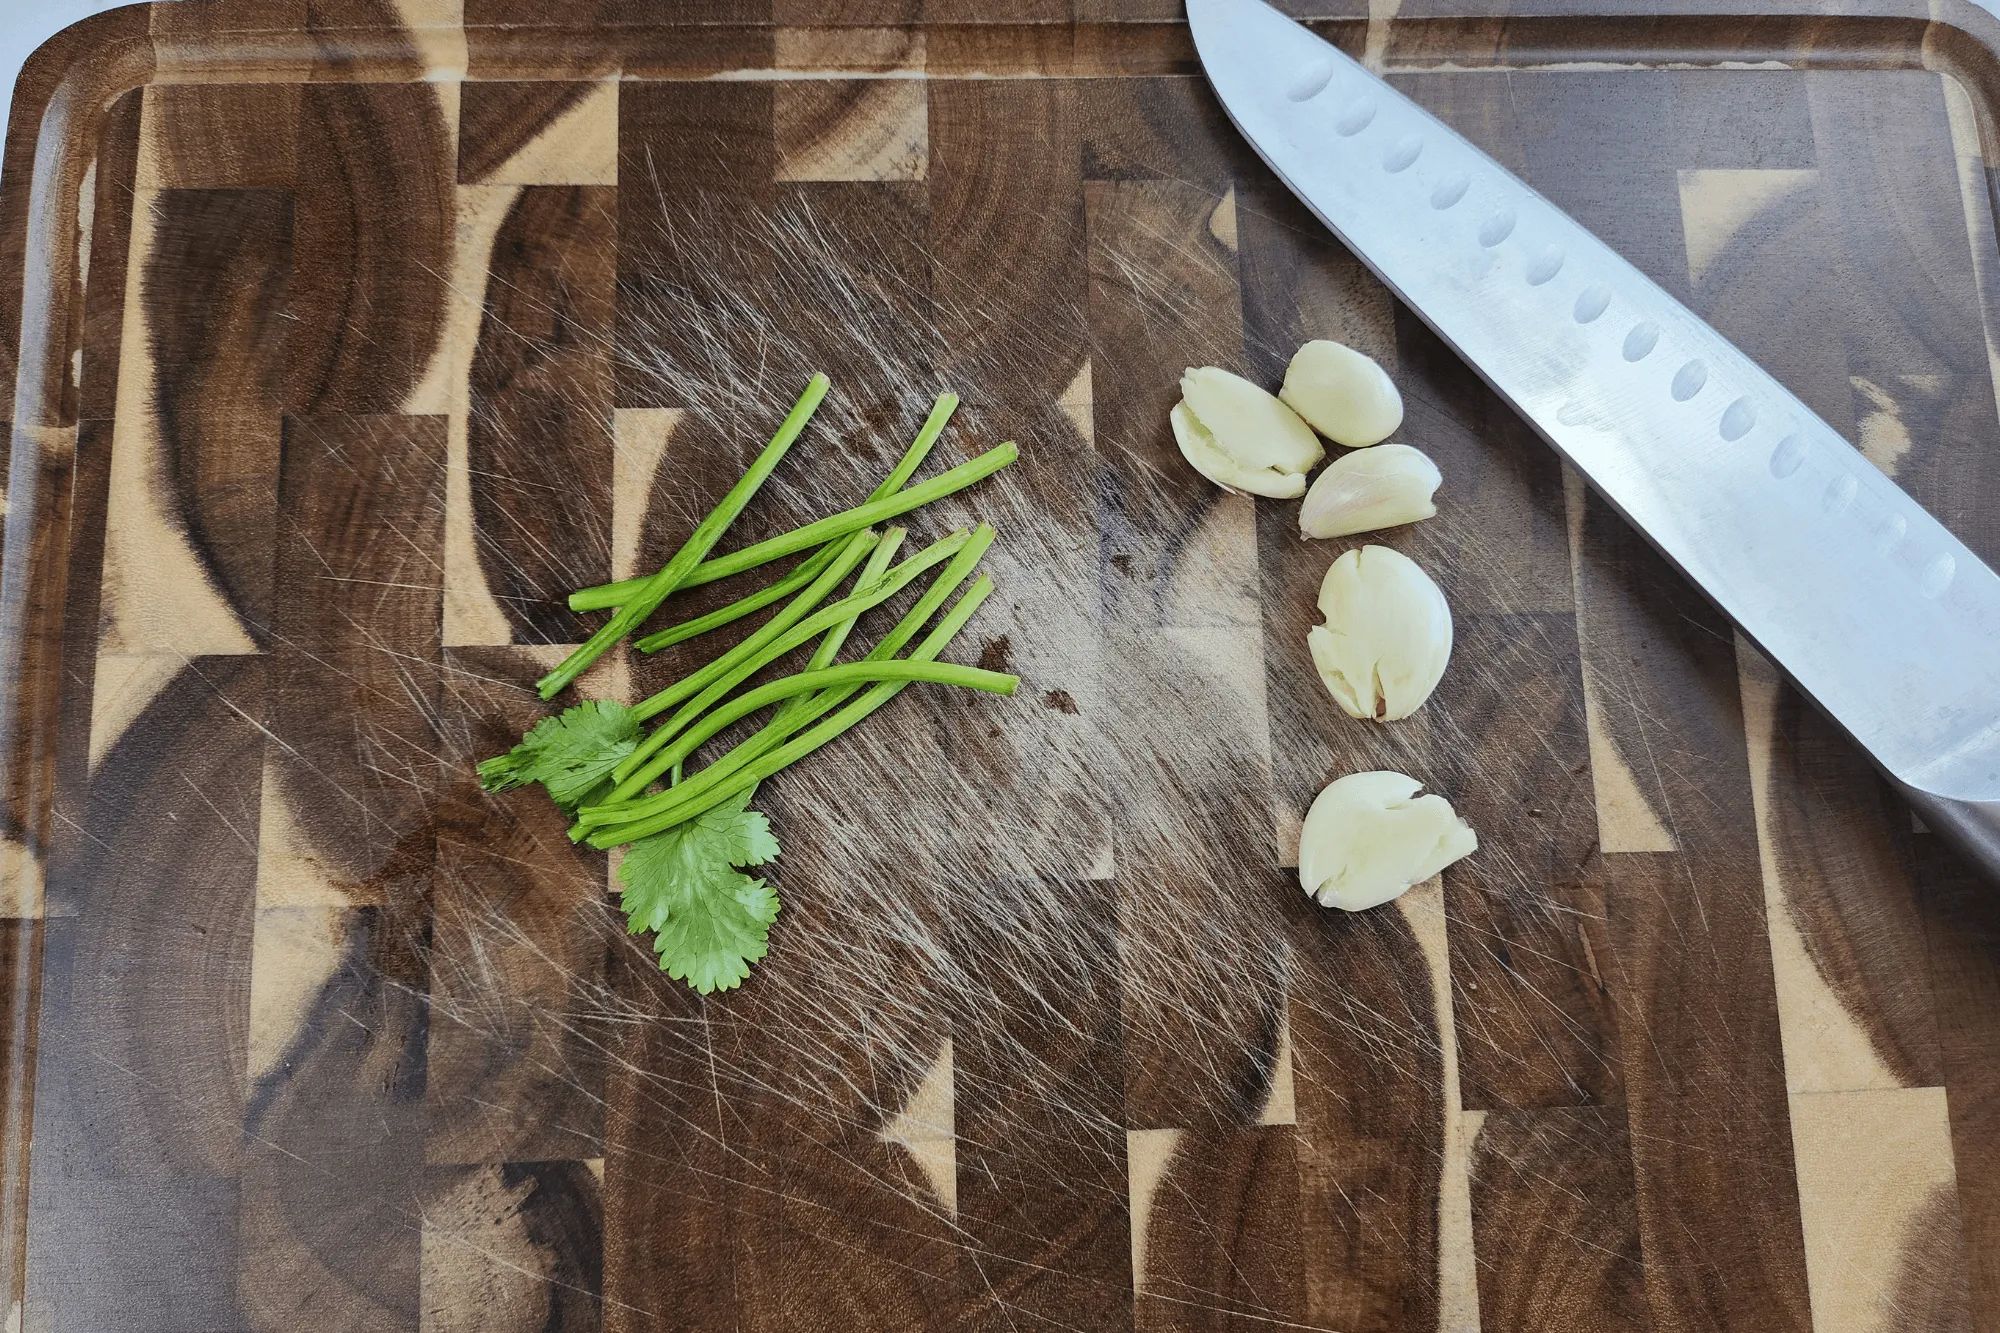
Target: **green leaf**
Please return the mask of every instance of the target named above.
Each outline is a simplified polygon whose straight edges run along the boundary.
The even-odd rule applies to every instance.
[[[662,970],[705,994],[736,987],[768,950],[768,930],[781,909],[777,895],[763,879],[753,879],[734,867],[766,864],[781,853],[766,816],[747,808],[754,788],[707,811],[697,818],[630,844],[618,873],[626,886],[621,899],[631,933],[653,931]]]
[[[477,768],[485,789],[496,792],[540,782],[559,806],[569,812],[598,795],[615,767],[638,746],[642,725],[629,708],[610,700],[598,700],[576,705],[555,716],[544,718],[509,753],[482,762]]]

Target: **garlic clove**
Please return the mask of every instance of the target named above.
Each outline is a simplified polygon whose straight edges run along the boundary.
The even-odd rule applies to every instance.
[[[1452,647],[1452,619],[1442,592],[1415,562],[1390,548],[1370,545],[1346,552],[1335,561],[1322,582],[1318,604],[1326,623],[1309,630],[1308,646],[1321,679],[1338,704],[1353,717],[1386,722],[1407,717],[1426,701],[1443,675]]]
[[[1188,423],[1199,426],[1206,439],[1175,421],[1176,435],[1185,457],[1206,475],[1212,475],[1202,463],[1215,461],[1200,448],[1204,443],[1232,461],[1238,476],[1258,479],[1259,485],[1225,482],[1259,494],[1288,497],[1303,493],[1305,475],[1324,455],[1323,447],[1310,428],[1277,398],[1246,379],[1216,367],[1188,368],[1181,380],[1183,410]]]
[[[1306,490],[1306,477],[1303,471],[1292,473],[1248,466],[1231,456],[1194,415],[1184,400],[1173,408],[1170,416],[1177,443],[1185,460],[1205,477],[1228,490],[1284,499],[1297,497]]]
[[[1300,510],[1300,526],[1304,535],[1313,539],[1346,536],[1415,522],[1437,513],[1431,498],[1443,480],[1437,466],[1417,449],[1401,444],[1385,444],[1341,455],[1315,479]]]
[[[1477,835],[1440,794],[1419,795],[1420,782],[1397,772],[1378,771],[1348,775],[1330,784],[1317,796],[1303,822],[1298,857],[1300,880],[1305,892],[1323,905],[1351,911],[1365,910],[1391,900],[1478,849]]]
[[[1331,340],[1316,340],[1303,344],[1290,363],[1279,398],[1315,429],[1338,444],[1352,448],[1371,446],[1385,439],[1401,425],[1404,413],[1400,394],[1382,367],[1363,353]]]

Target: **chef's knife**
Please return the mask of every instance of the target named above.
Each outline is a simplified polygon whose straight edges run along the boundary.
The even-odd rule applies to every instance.
[[[1754,362],[1602,242],[1469,142],[1330,44],[1258,0],[1187,0],[1190,26],[1209,81],[1234,123],[1282,181],[1391,288],[1875,759],[1932,828],[1948,836],[1991,875],[2000,878],[2000,578],[1928,513]]]

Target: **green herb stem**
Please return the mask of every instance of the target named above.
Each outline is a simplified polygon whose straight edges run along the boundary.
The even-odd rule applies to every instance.
[[[863,660],[881,661],[893,658],[922,628],[973,571],[996,536],[993,528],[983,523],[960,543],[950,562],[920,599]],[[703,772],[732,764],[738,767],[784,741],[791,733],[825,713],[854,692],[851,688],[796,699],[771,723]],[[668,769],[664,760],[646,761],[654,742],[649,737],[644,746],[621,763],[613,775],[617,785],[605,804],[630,801]],[[843,623],[848,627],[864,608],[857,608]],[[954,539],[949,538],[930,549],[934,550]],[[842,624],[833,627],[845,633]]]
[[[633,757],[639,759],[673,737],[749,677],[800,646],[822,631],[835,632],[844,624],[851,625],[862,612],[886,600],[926,570],[962,548],[967,534],[949,536],[870,581],[862,581],[853,594],[813,616],[810,623],[768,639],[753,652],[745,653],[735,650],[720,661],[729,664],[669,718],[658,726]],[[895,542],[901,543],[902,529],[891,529]]]
[[[664,794],[679,797],[654,814],[627,823],[603,823],[604,816],[627,813],[602,806],[579,812],[580,825],[593,815],[601,825],[587,839],[593,847],[610,848],[648,836],[697,817],[720,802],[754,786],[840,736],[887,703],[909,683],[904,681],[885,681],[875,685],[830,718],[704,790],[698,790],[702,773]],[[982,574],[960,601],[912,655],[912,661],[930,661],[953,639],[993,588],[989,577]]]
[[[676,554],[587,641],[536,684],[542,699],[551,699],[648,616],[700,565],[799,437],[831,385],[825,374],[815,374],[767,446],[717,507],[701,522]],[[796,550],[872,525],[874,518],[790,548]]]
[[[828,629],[808,661],[807,670],[817,670],[830,666],[863,613],[857,610]],[[869,587],[880,581],[886,574],[897,548],[888,542],[878,543],[856,580],[857,588]]]
[[[845,539],[836,557],[807,588],[757,630],[716,659],[634,706],[633,715],[642,721],[650,719],[731,670],[738,662],[756,658],[770,644],[780,639],[811,612],[847,577],[878,540],[873,532],[865,530]],[[901,543],[901,530],[891,529],[891,540]]]
[[[926,460],[959,405],[958,395],[949,392],[940,394],[919,433],[895,467],[867,498],[872,503],[899,492]],[[831,549],[823,548],[781,582],[798,579],[786,593],[774,592],[777,584],[696,622],[689,622],[681,638],[691,637],[750,613],[807,584],[832,557]],[[574,613],[617,608],[650,582],[651,575],[581,589],[569,595],[568,604]],[[714,570],[719,561],[708,561],[694,569],[678,586],[686,589],[731,576]],[[823,562],[810,573],[802,573],[813,561]]]
[[[680,623],[649,636],[646,640],[655,650],[696,637],[747,616],[808,586],[832,563],[842,549],[837,539],[823,546],[777,581],[726,606],[695,619]]]
[[[711,561],[716,578],[728,577],[900,515],[970,487],[1008,466],[1018,458],[1018,445],[1008,441],[951,470],[895,494],[831,516]]]
[[[968,542],[968,534],[956,532],[886,571],[880,579],[775,634],[767,634],[769,625],[714,662],[653,696],[635,709],[642,718],[654,716],[672,704],[687,700],[669,721],[660,725],[613,773],[622,782],[662,746],[701,713],[747,677],[846,619],[885,601],[927,569],[955,555]]]
[[[743,718],[772,705],[803,694],[882,681],[926,682],[974,689],[1011,696],[1019,684],[1017,676],[961,665],[912,658],[887,661],[864,661],[805,671],[781,678],[740,695],[707,714],[661,753],[670,773],[679,770],[684,761],[713,736]]]

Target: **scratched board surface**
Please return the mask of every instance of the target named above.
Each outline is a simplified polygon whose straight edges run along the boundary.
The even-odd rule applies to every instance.
[[[6,146],[3,418],[14,422],[2,612],[9,632],[4,1235],[10,1326],[34,1330],[1473,1330],[1999,1330],[2000,906],[1896,803],[1858,755],[1288,196],[1226,127],[1168,10],[975,15],[940,6],[718,3],[671,24],[633,4],[482,0],[223,1],[125,9],[57,40],[30,68]],[[1990,560],[2000,555],[2000,437],[1991,354],[2000,278],[1985,164],[2000,24],[1970,9],[1842,19],[1597,16],[1521,21],[1431,6],[1325,26],[1737,340]],[[940,388],[964,396],[940,464],[1016,438],[1018,466],[910,523],[916,539],[990,519],[996,592],[956,655],[1022,675],[1013,699],[920,688],[760,793],[784,843],[772,952],[740,990],[703,999],[662,975],[617,912],[606,856],[573,846],[537,794],[483,795],[471,770],[543,713],[527,684],[593,628],[561,595],[656,567],[733,481],[813,369],[833,376],[829,403],[728,540],[744,543],[857,501],[888,468]],[[1181,463],[1166,422],[1182,366],[1217,363],[1272,384],[1304,338],[1338,337],[1385,364],[1445,482],[1436,519],[1380,536],[1438,577],[1458,623],[1454,665],[1426,710],[1389,728],[1340,715],[1304,652],[1318,579],[1344,544],[1301,541],[1294,505],[1222,495]],[[1336,775],[1386,766],[1451,795],[1482,851],[1383,910],[1348,916],[1306,902],[1290,868],[1302,809]],[[718,649],[708,640],[596,668],[585,694],[634,700]]]

